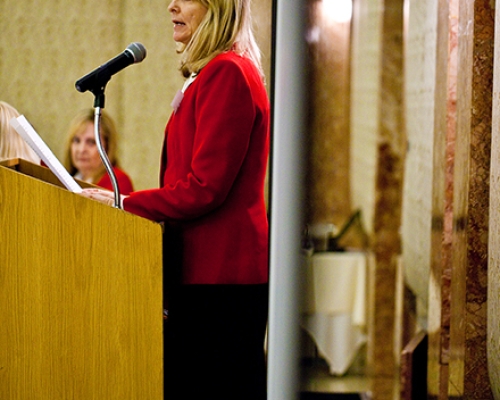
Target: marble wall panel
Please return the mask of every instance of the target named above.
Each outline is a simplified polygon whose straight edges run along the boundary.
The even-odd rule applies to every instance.
[[[375,360],[375,373],[381,375],[390,373],[391,369],[399,364],[399,358],[393,359],[390,352],[397,341],[392,335],[397,331],[395,324],[395,288],[397,264],[401,251],[401,238],[400,234],[406,136],[404,125],[403,94],[403,0],[385,0],[382,20],[381,89],[379,96],[379,125],[377,159],[376,194],[373,248],[376,258],[376,282],[375,327],[374,345],[381,354]]]
[[[484,399],[492,398],[487,369],[486,336],[488,233],[490,153],[491,141],[494,13],[491,2],[478,0],[473,2],[461,0],[459,4],[457,113],[457,129],[455,156],[453,209],[454,217],[453,258],[450,328],[450,366],[449,395],[467,398]]]
[[[351,107],[350,120],[351,128],[350,161],[351,201],[353,209],[361,209],[366,230],[371,234],[373,230],[375,195],[375,181],[377,152],[379,107],[378,102],[378,97],[380,90],[380,76],[381,70],[380,55],[382,28],[382,22],[381,15],[383,7],[383,1],[362,1],[354,1],[353,24],[352,28],[351,71]]]
[[[487,300],[488,304],[487,315],[487,338],[488,368],[491,387],[495,399],[500,400],[500,244],[500,130],[500,42],[496,40],[494,50],[494,69],[493,90],[491,160],[489,219],[489,239],[488,285]],[[500,7],[495,8],[495,37],[500,37]]]
[[[399,331],[396,326],[397,267],[401,250],[400,232],[405,142],[403,120],[402,92],[403,24],[403,1],[369,1],[354,2],[351,85],[351,195],[353,206],[361,208],[372,239],[373,261],[369,270],[369,334],[367,372],[374,380],[372,395],[374,399],[389,399],[387,382],[393,382],[399,360],[395,344],[400,342],[394,335]]]
[[[338,22],[327,11],[322,2],[312,1],[309,5],[310,23],[308,29],[309,56],[310,64],[309,105],[309,121],[307,135],[309,146],[307,190],[308,206],[307,222],[312,223],[333,223],[340,228],[351,215],[349,171],[350,126],[349,122],[350,106],[350,84],[349,80],[350,62],[350,21]]]
[[[435,3],[434,11],[437,15],[435,97],[434,150],[433,165],[432,228],[431,270],[429,284],[428,331],[429,335],[428,370],[428,391],[430,396],[438,397],[441,391],[447,392],[449,353],[451,267],[452,250],[451,246],[452,230],[453,174],[454,148],[456,124],[456,86],[457,74],[456,67],[457,49],[458,1],[440,1]]]
[[[405,87],[404,100],[406,120],[407,148],[405,163],[402,215],[402,235],[405,281],[417,297],[419,316],[422,328],[426,328],[429,279],[429,269],[431,245],[431,225],[433,157],[435,93],[436,53],[437,0],[409,1],[408,20],[406,27],[405,58]]]

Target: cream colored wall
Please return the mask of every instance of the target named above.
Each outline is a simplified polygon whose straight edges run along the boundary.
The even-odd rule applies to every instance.
[[[365,227],[369,233],[373,233],[373,227],[375,203],[375,182],[379,112],[380,68],[381,24],[382,5],[380,1],[354,1],[353,16],[351,90],[351,129],[350,170],[352,209],[361,209]]]
[[[435,103],[436,67],[437,0],[426,0],[411,2],[409,8],[407,34],[405,82],[406,130],[408,141],[405,169],[405,182],[403,198],[402,233],[404,269],[406,281],[417,296],[422,316],[426,315],[428,299],[431,235],[432,194],[433,176],[434,116]]]
[[[177,70],[178,58],[175,52],[167,1],[150,1],[126,0],[118,2],[107,0],[88,0],[70,3],[53,0],[38,2],[27,0],[1,0],[0,8],[0,99],[10,103],[26,116],[59,159],[63,159],[67,128],[72,117],[79,109],[93,107],[94,97],[90,92],[80,93],[73,87],[76,80],[121,52],[132,42],[141,42],[149,52],[144,62],[129,67],[113,77],[107,85],[105,109],[111,113],[117,122],[120,133],[120,154],[123,167],[131,175],[137,190],[157,186],[160,154],[164,127],[171,111],[170,103],[177,90],[182,86],[182,78]],[[256,35],[262,49],[266,73],[269,78],[271,23],[271,0],[257,0],[253,5]]]

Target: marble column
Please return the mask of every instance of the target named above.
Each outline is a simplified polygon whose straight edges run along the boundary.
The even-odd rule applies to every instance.
[[[394,384],[397,379],[398,360],[395,355],[396,340],[395,331],[398,264],[401,252],[401,242],[400,237],[403,172],[406,143],[403,115],[403,0],[389,0],[377,2],[366,0],[354,2],[352,63],[351,144],[351,191],[353,204],[362,208],[371,239],[372,256],[368,272],[368,319],[367,374],[371,379],[371,391],[373,400],[393,398]]]
[[[435,88],[433,180],[432,213],[432,230],[431,271],[429,283],[429,301],[428,324],[429,343],[428,360],[428,390],[429,398],[437,398],[440,393],[447,393],[449,373],[450,309],[452,258],[453,192],[453,174],[456,130],[457,60],[458,0],[438,0],[437,5],[436,67]]]
[[[490,188],[490,194],[489,241],[488,288],[487,331],[487,344],[489,377],[495,400],[500,400],[500,160],[498,156],[500,152],[500,42],[495,42],[494,57],[493,99],[492,116],[492,128]],[[500,37],[500,7],[495,8],[495,37]]]
[[[492,2],[488,0],[459,0],[457,106],[457,124],[453,184],[453,233],[452,242],[453,252],[451,282],[449,374],[448,395],[452,397],[487,400],[493,398],[487,372],[486,331],[487,324],[488,248],[489,188],[492,106],[494,15]]]
[[[351,214],[349,181],[350,113],[350,21],[335,21],[335,16],[328,13],[322,1],[308,1],[308,8],[310,19],[307,35],[309,54],[309,119],[307,136],[309,144],[307,191],[308,204],[307,223],[333,223],[340,228]]]
[[[373,325],[370,338],[370,358],[371,371],[375,379],[372,391],[374,399],[386,399],[392,389],[383,383],[385,378],[394,378],[396,374],[397,361],[394,356],[395,298],[397,262],[401,253],[400,233],[403,175],[406,138],[404,129],[403,108],[403,0],[385,0],[382,17],[381,51],[380,56],[381,67],[378,118],[378,142],[375,189],[376,197],[374,217],[373,250],[375,257],[375,267],[371,289],[373,305]]]

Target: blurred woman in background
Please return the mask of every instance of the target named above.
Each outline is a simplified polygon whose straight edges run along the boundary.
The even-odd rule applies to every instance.
[[[100,157],[95,137],[94,128],[94,109],[88,109],[81,112],[75,116],[70,125],[64,164],[69,173],[77,179],[102,187],[106,189],[113,190],[112,182]],[[117,139],[118,135],[115,123],[108,113],[101,109],[101,113],[100,127],[102,144],[112,166],[116,177],[119,189],[121,194],[126,195],[133,191],[133,185],[131,179],[120,167],[117,154]]]

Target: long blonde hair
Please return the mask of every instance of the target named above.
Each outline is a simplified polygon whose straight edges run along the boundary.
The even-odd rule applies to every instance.
[[[19,158],[38,164],[40,163],[40,159],[35,152],[24,140],[10,124],[9,121],[13,118],[19,117],[19,112],[12,106],[4,101],[0,101],[0,161],[2,160]]]
[[[250,5],[250,0],[197,0],[207,8],[207,12],[190,41],[187,45],[179,44],[178,51],[183,54],[180,70],[185,78],[193,73],[197,73],[211,60],[220,53],[231,50],[252,60],[263,76],[264,76],[261,64],[261,53],[253,35]]]
[[[105,110],[101,110],[100,129],[102,143],[110,162],[113,167],[120,167],[118,159],[118,134],[116,126],[113,119]],[[65,153],[64,165],[65,167],[71,175],[75,175],[78,171],[72,160],[71,147],[72,142],[75,136],[85,130],[88,123],[94,123],[94,108],[82,110],[74,117],[70,124]],[[105,172],[103,164],[103,174]],[[97,181],[99,177],[94,177]]]

